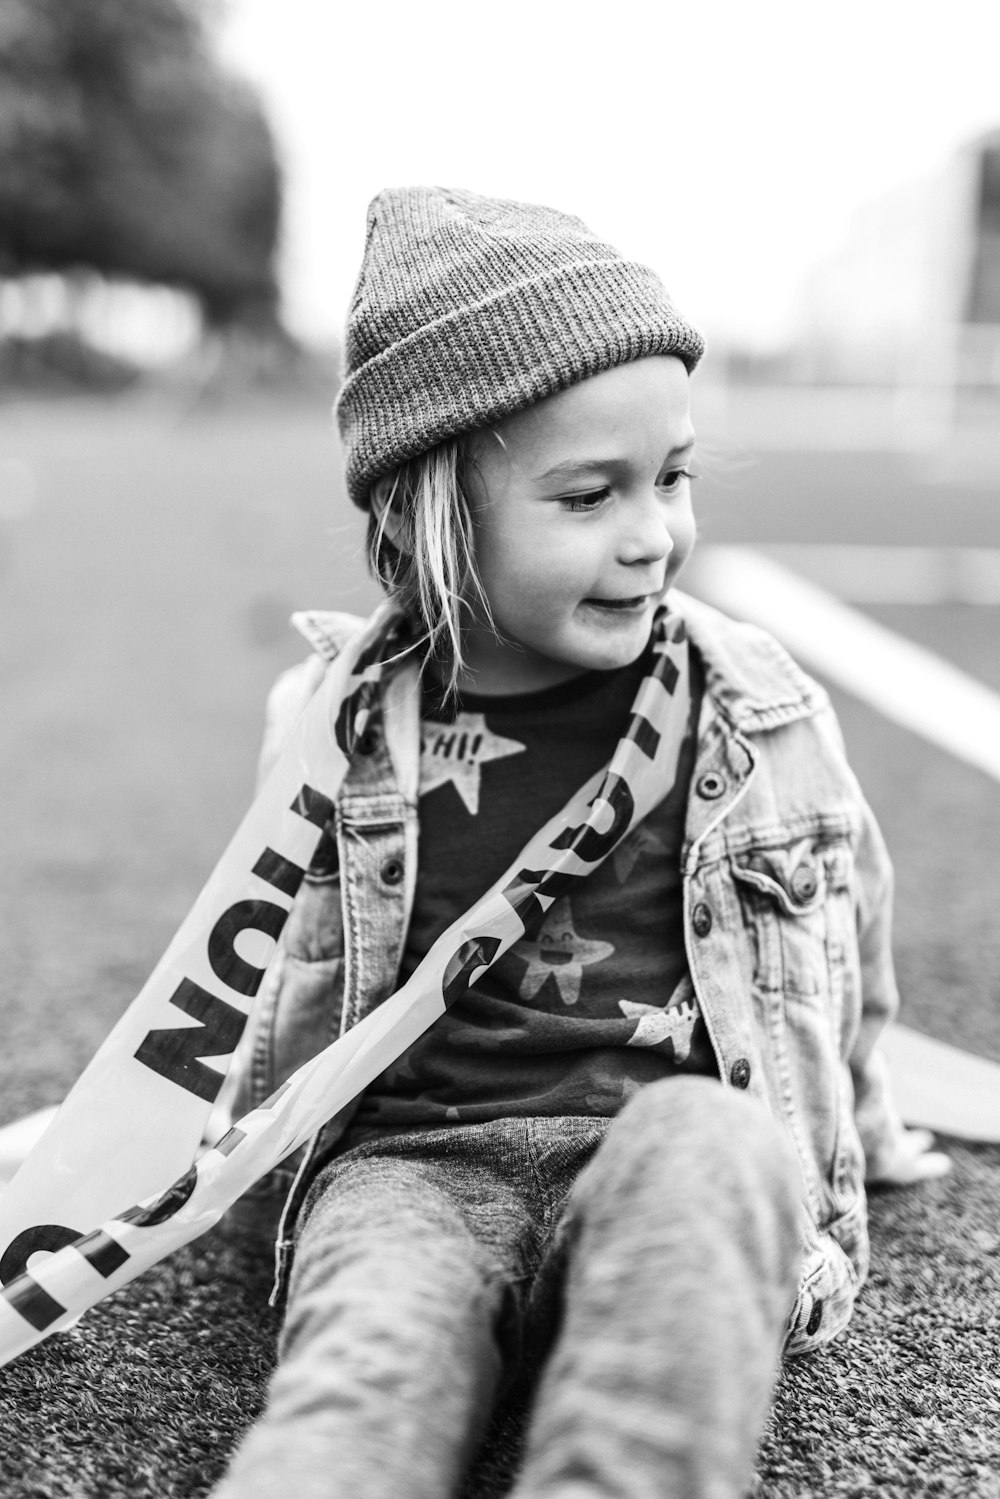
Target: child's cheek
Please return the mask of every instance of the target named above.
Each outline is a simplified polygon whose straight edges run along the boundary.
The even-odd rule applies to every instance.
[[[673,551],[669,560],[669,568],[674,577],[678,573],[693,551],[697,537],[697,526],[693,511],[689,507],[687,511],[671,528],[671,538],[673,542]]]

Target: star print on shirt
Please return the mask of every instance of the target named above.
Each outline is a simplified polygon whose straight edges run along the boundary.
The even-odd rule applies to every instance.
[[[524,752],[527,747],[520,742],[495,734],[488,728],[483,714],[460,712],[452,725],[426,720],[421,727],[421,760],[419,794],[423,796],[445,784],[452,783],[470,814],[478,815],[481,781],[481,768],[485,763]]]
[[[564,1005],[574,1005],[578,1002],[584,966],[602,961],[616,950],[610,942],[583,939],[575,930],[570,902],[567,896],[553,904],[535,942],[520,940],[511,950],[528,964],[520,986],[520,997],[526,1000],[534,998],[548,978],[552,977]]]
[[[626,1018],[637,1020],[636,1028],[628,1042],[629,1046],[656,1047],[669,1040],[672,1044],[675,1063],[682,1063],[689,1057],[692,1034],[699,1012],[690,977],[686,975],[678,985],[666,1007],[625,1000],[617,1001]]]

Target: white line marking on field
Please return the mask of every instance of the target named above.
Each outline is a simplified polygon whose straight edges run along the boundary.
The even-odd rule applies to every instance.
[[[58,1110],[53,1106],[36,1111],[17,1120],[0,1129],[0,1186],[9,1181],[29,1152],[41,1137]]]
[[[907,1123],[927,1127],[934,1131],[983,1142],[1000,1143],[1000,1065],[900,1025],[890,1025],[879,1042],[889,1066],[894,1097],[901,1116]]]
[[[1000,695],[935,654],[878,624],[759,552],[743,547],[707,546],[690,564],[693,590],[738,618],[745,618],[768,628],[805,664],[922,737],[1000,781]]]
[[[758,550],[791,571],[806,575],[847,602],[928,605],[954,603],[991,606],[1000,604],[1000,547],[943,547],[782,543],[763,546]]]

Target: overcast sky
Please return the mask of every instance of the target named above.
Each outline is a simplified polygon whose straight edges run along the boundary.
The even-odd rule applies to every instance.
[[[519,0],[492,7],[472,0],[391,0],[227,0],[222,41],[227,58],[263,89],[287,170],[285,277],[287,314],[298,332],[322,339],[338,331],[360,259],[366,202],[382,186],[418,182],[461,185],[481,192],[543,202],[578,214],[617,244],[657,268],[684,311],[717,337],[779,339],[806,269],[837,246],[857,206],[907,178],[933,170],[969,135],[1000,125],[1000,4],[993,0],[854,0],[694,0],[681,7],[664,0],[606,0],[600,5]]]

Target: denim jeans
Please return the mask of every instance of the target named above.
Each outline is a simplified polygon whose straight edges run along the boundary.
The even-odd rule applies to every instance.
[[[317,1176],[304,1212],[280,1354],[265,1413],[238,1450],[216,1499],[269,1499],[286,1491],[295,1499],[444,1499],[458,1494],[495,1405],[509,1383],[540,1373],[523,1462],[511,1499],[728,1499],[745,1493],[776,1377],[784,1326],[797,1287],[802,1184],[787,1140],[762,1105],[707,1078],[676,1077],[649,1084],[614,1118],[536,1118],[371,1136],[334,1158]]]

